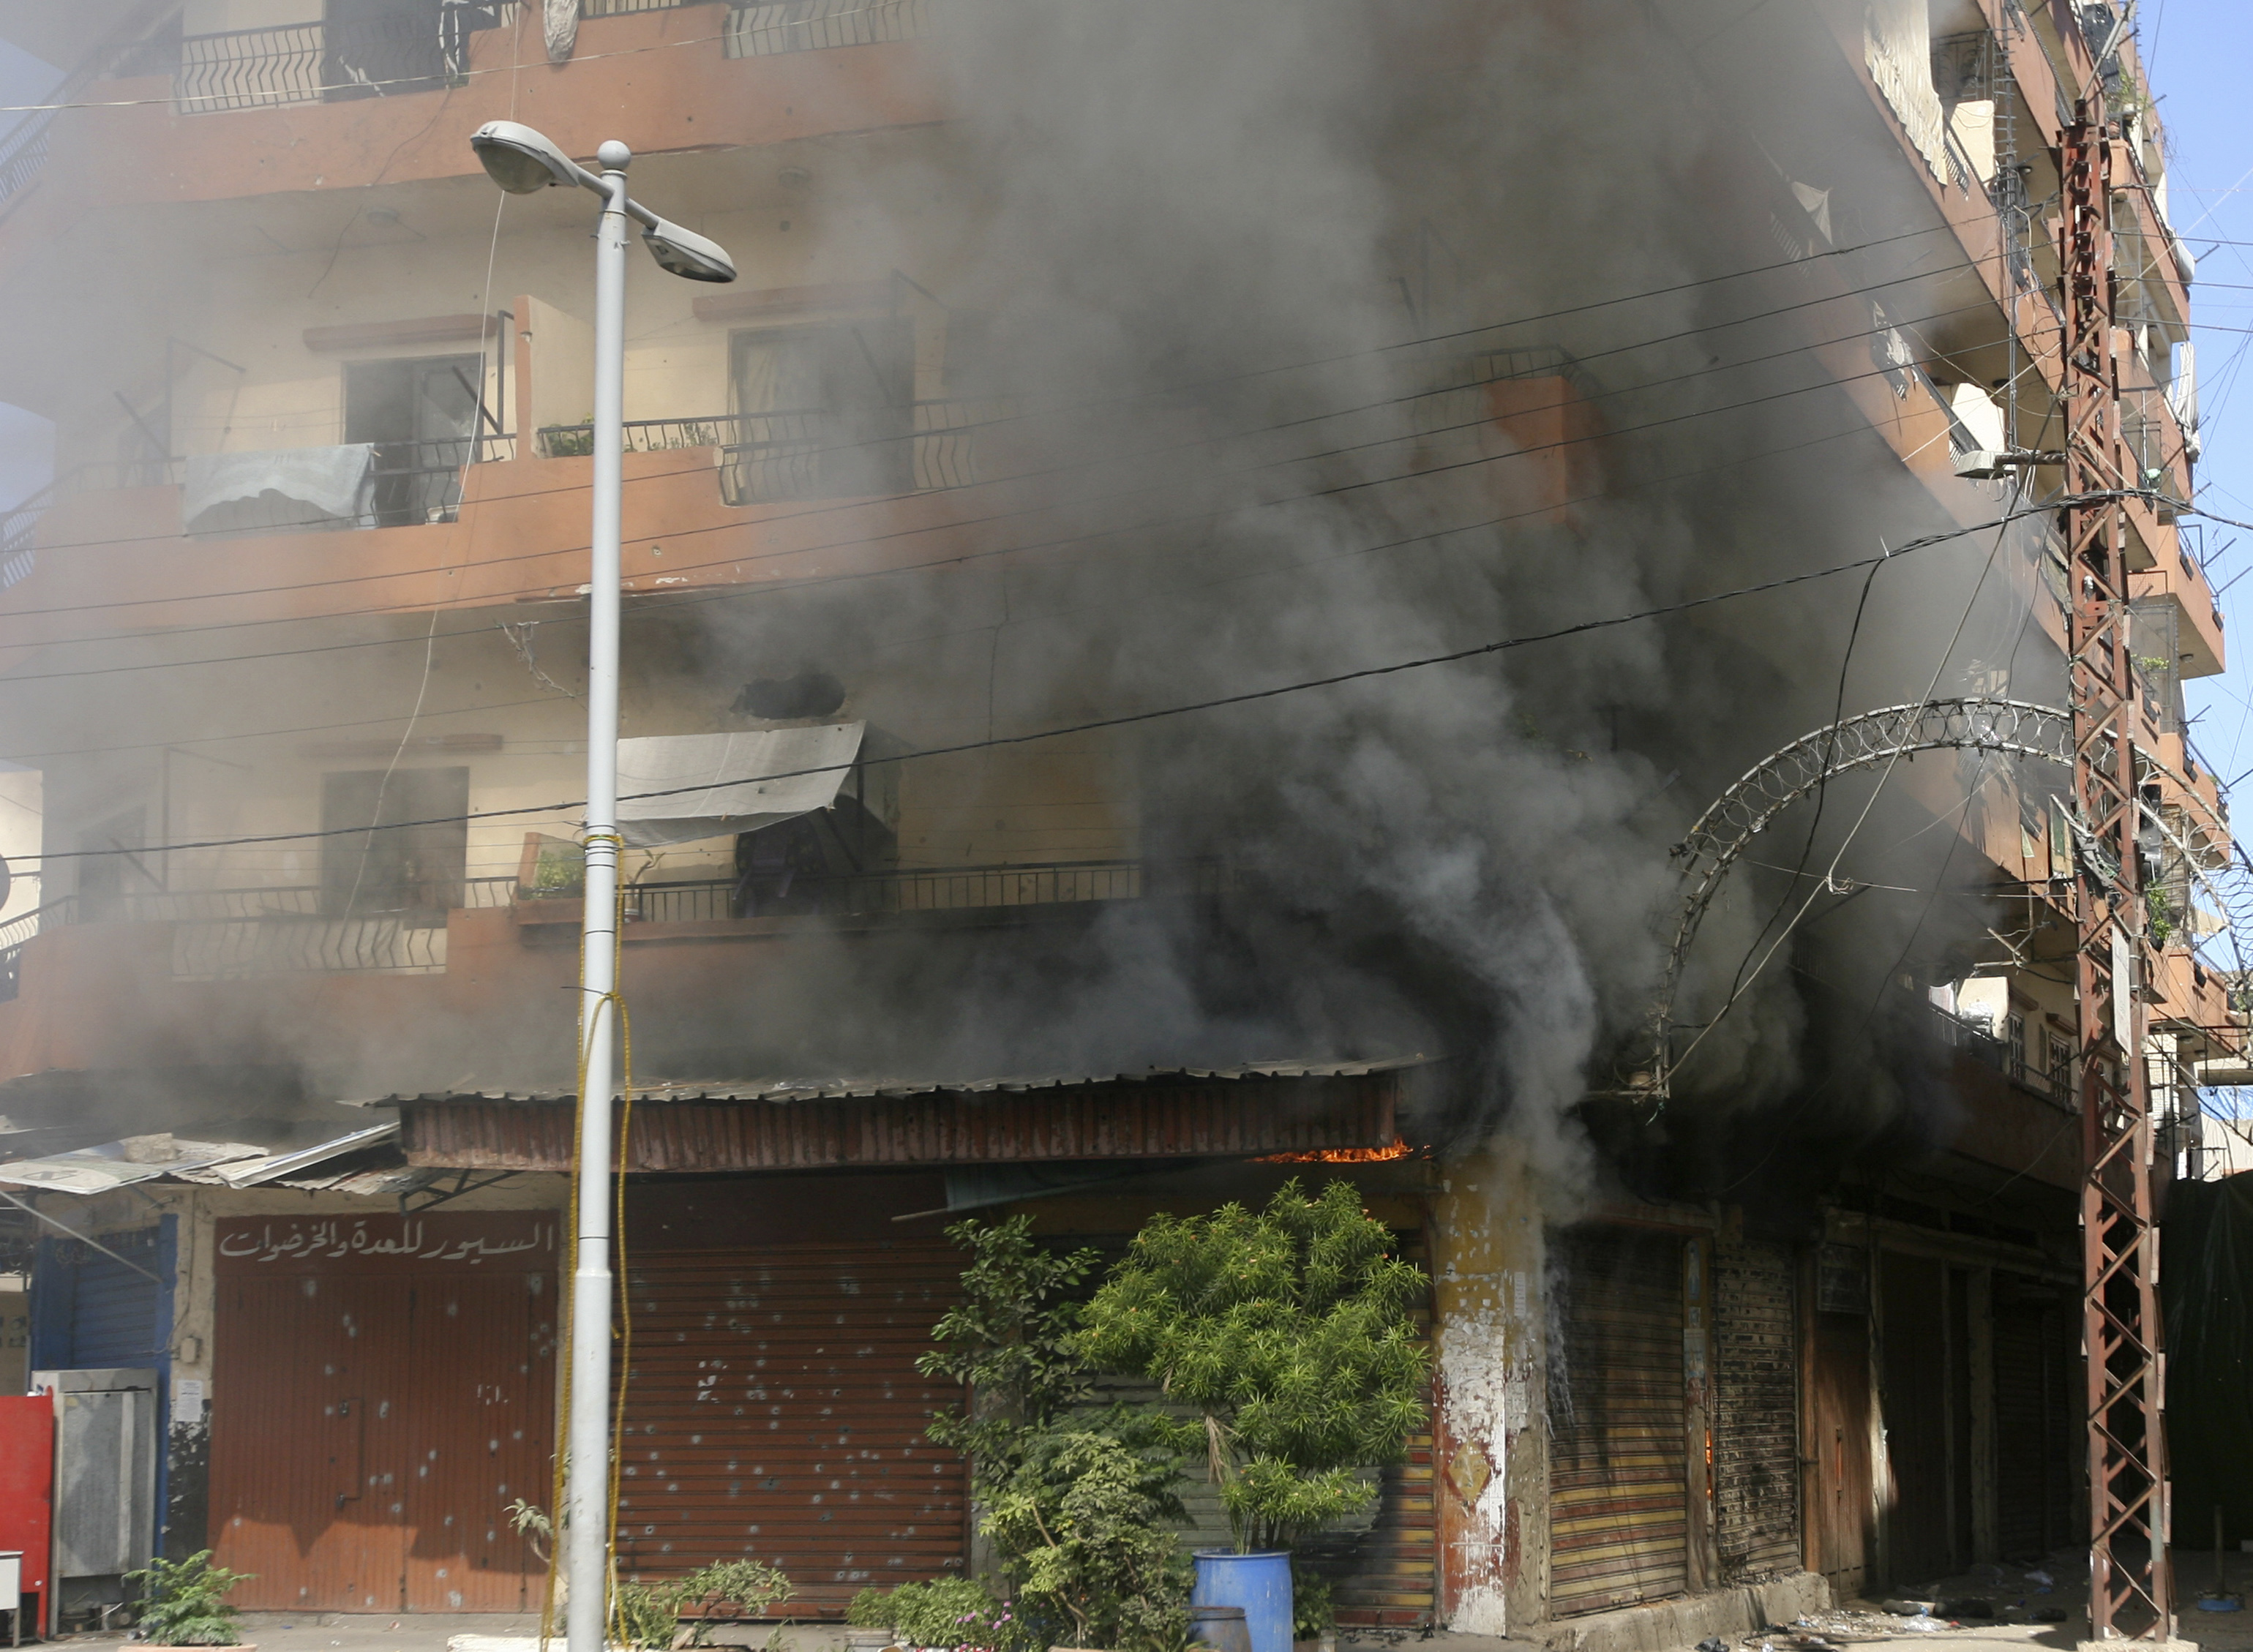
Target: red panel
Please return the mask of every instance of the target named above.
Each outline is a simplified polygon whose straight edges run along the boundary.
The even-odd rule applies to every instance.
[[[0,1398],[0,1550],[22,1551],[21,1586],[25,1596],[37,1592],[40,1618],[37,1631],[43,1635],[49,1632],[50,1599],[47,1579],[52,1550],[51,1519],[54,1439],[54,1412],[52,1398],[43,1396]]]

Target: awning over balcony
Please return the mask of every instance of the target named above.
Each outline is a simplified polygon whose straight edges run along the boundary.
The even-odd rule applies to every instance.
[[[722,734],[633,738],[620,741],[618,761],[619,822],[627,845],[646,848],[753,831],[832,806],[858,755],[866,724],[855,722]]]

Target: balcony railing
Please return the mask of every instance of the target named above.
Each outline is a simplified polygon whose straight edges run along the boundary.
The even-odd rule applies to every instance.
[[[459,511],[464,471],[471,464],[513,459],[516,443],[513,435],[485,436],[376,443],[369,475],[369,518],[361,526],[397,526],[453,521]]]
[[[1128,900],[1162,891],[1211,896],[1226,888],[1225,869],[1217,863],[1196,862],[1167,867],[1137,860],[939,868],[905,868],[843,876],[798,877],[763,875],[743,878],[629,886],[625,893],[628,924],[714,922],[774,916],[863,917]]]
[[[143,890],[64,897],[0,924],[0,1002],[17,996],[25,944],[47,929],[86,924],[170,924],[171,978],[185,980],[226,980],[301,973],[443,973],[447,966],[447,910],[512,909],[528,919],[558,898],[577,898],[575,887],[529,892],[513,874],[464,879],[428,903],[408,910],[336,914],[320,885],[296,885],[196,890]],[[903,868],[844,876],[746,878],[630,886],[625,892],[628,924],[722,922],[763,917],[879,917],[1134,900],[1163,894],[1211,898],[1236,887],[1231,869],[1218,861],[1158,862],[1122,860],[940,868]]]
[[[409,910],[337,915],[324,911],[324,889],[310,885],[192,890],[139,890],[65,896],[0,925],[0,1002],[17,996],[24,945],[45,930],[83,924],[169,924],[173,925],[171,974],[178,979],[222,979],[296,972],[443,972],[446,959],[445,909],[506,907],[517,896],[513,875],[464,880],[443,893],[443,903]]]
[[[780,3],[737,6],[729,14],[724,53],[733,59],[910,39],[924,36],[930,30],[928,0],[784,0]]]
[[[179,42],[179,59],[173,73],[175,102],[181,114],[197,114],[407,94],[459,85],[466,67],[470,36],[507,21],[514,8],[488,0],[433,0],[350,23],[310,22],[186,37]]]
[[[809,498],[877,496],[966,486],[980,479],[977,453],[983,429],[1009,417],[1010,405],[997,400],[939,399],[844,413],[821,408],[778,409],[764,413],[630,421],[622,427],[624,451],[650,452],[709,447],[718,449],[722,498],[731,505]],[[586,457],[593,451],[593,427],[583,423],[541,427],[537,434],[539,453],[550,458]]]

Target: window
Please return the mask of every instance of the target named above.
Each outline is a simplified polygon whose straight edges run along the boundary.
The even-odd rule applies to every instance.
[[[2053,1032],[2047,1038],[2047,1075],[2052,1098],[2061,1105],[2069,1105],[2073,1055],[2071,1042]]]
[[[2015,1082],[2025,1083],[2027,1077],[2026,1022],[2024,1014],[2013,1013],[2005,1018],[2005,1036],[2008,1049],[2007,1062],[2007,1075]]]
[[[322,823],[324,832],[345,833],[322,840],[322,910],[331,916],[396,914],[420,926],[441,926],[448,910],[460,903],[466,858],[469,770],[463,768],[346,771],[324,776]]]
[[[450,520],[459,503],[461,469],[473,459],[478,422],[492,420],[480,398],[484,360],[472,354],[346,364],[345,442],[374,445],[373,508],[378,526],[395,526]]]
[[[914,366],[912,323],[904,317],[875,317],[847,324],[738,332],[732,340],[731,372],[739,429],[729,453],[729,491],[737,502],[884,495],[908,491],[913,485],[912,403]]]

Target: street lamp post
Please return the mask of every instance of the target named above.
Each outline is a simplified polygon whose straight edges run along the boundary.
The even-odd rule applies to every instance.
[[[719,245],[659,218],[627,195],[628,147],[609,141],[598,148],[599,176],[579,166],[541,133],[514,122],[493,122],[479,129],[471,141],[488,174],[506,192],[528,195],[551,186],[577,185],[603,197],[596,245],[584,896],[579,1031],[581,1105],[576,1157],[576,1264],[572,1282],[564,1499],[557,1533],[567,1584],[567,1652],[604,1652],[607,1622],[611,1311],[611,1182],[617,888],[617,762],[620,591],[625,254],[628,220],[642,225],[645,241],[661,267],[687,279],[723,282],[736,279],[733,263]]]

